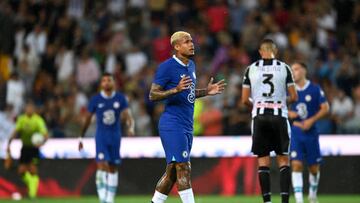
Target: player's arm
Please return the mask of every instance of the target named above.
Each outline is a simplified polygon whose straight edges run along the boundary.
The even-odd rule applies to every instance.
[[[127,133],[128,136],[134,136],[134,129],[135,125],[133,117],[130,109],[128,108],[126,108],[126,109],[122,111],[120,117],[121,115],[121,119],[124,123],[125,122]]]
[[[250,87],[246,86],[243,86],[242,91],[241,100],[242,104],[243,104],[249,107],[250,108],[252,108],[253,104],[250,99],[251,91]]]
[[[15,139],[18,133],[18,130],[16,129],[14,129],[10,137],[9,138],[7,145],[7,156],[10,156],[11,155],[11,151],[10,147],[13,140],[14,139]]]
[[[209,83],[208,84],[206,88],[201,89],[197,89],[195,90],[195,94],[196,98],[205,97],[203,96],[212,95],[221,94],[225,88],[226,84],[224,79],[221,80],[216,83],[213,83],[213,78],[211,78]]]
[[[296,90],[295,85],[289,85],[287,89],[289,95],[288,96],[286,100],[286,101],[288,105],[293,103],[297,101],[298,99],[298,95]]]
[[[176,87],[168,90],[163,90],[163,89],[160,85],[153,83],[152,84],[149,96],[149,99],[152,101],[157,101],[165,99],[170,96],[174,94],[178,93],[184,90],[188,89],[191,84],[192,81],[190,77],[188,76],[186,76],[181,79]]]
[[[83,138],[84,137],[87,130],[91,122],[91,121],[93,114],[94,113],[87,112],[85,118],[85,120],[83,126],[81,130],[81,133],[79,139],[79,151],[83,149],[82,137]]]
[[[314,123],[327,115],[329,111],[329,106],[328,102],[323,102],[320,106],[319,110],[316,114],[309,118],[303,121],[302,126],[300,126],[303,130],[307,130],[311,128],[314,124]]]

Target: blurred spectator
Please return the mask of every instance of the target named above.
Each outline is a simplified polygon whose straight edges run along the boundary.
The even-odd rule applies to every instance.
[[[98,65],[94,59],[90,57],[90,52],[89,54],[88,50],[83,50],[81,57],[77,63],[76,70],[76,79],[78,86],[79,84],[80,89],[88,93],[94,89],[94,86],[98,81],[100,77],[100,69]]]
[[[0,4],[0,27],[4,29],[0,33],[0,108],[4,109],[8,101],[13,107],[15,113],[21,112],[23,97],[31,97],[35,101],[49,125],[50,131],[55,137],[75,136],[79,130],[77,124],[82,121],[88,97],[95,92],[100,74],[105,71],[115,75],[117,89],[130,96],[132,108],[140,123],[136,127],[137,134],[144,136],[155,135],[159,113],[163,108],[162,103],[153,103],[148,100],[148,93],[157,65],[172,55],[169,40],[170,33],[179,30],[188,30],[192,35],[196,51],[195,59],[197,66],[197,86],[205,87],[211,76],[218,80],[224,77],[229,85],[224,95],[208,101],[197,100],[195,107],[195,134],[206,134],[209,130],[221,134],[250,134],[250,112],[239,103],[242,78],[245,68],[258,57],[258,44],[261,39],[269,37],[275,40],[279,48],[279,56],[284,62],[303,61],[309,65],[308,77],[321,85],[333,106],[331,115],[319,123],[324,133],[357,133],[358,87],[360,83],[360,3],[356,1],[333,1],[319,0],[315,1],[253,0],[176,1],[160,0],[119,0],[97,1],[76,0],[60,1],[22,1],[2,0]],[[206,111],[221,113],[221,119],[217,119],[213,126],[200,123],[200,115]],[[9,79],[11,73],[18,73],[19,77],[14,75]],[[92,136],[91,127],[86,136]]]
[[[20,80],[19,76],[15,71],[13,74],[12,72],[10,79],[7,81],[6,86],[6,105],[8,106],[12,106],[13,108],[13,113],[17,115],[18,114],[20,113],[22,109],[24,104],[25,90],[25,85],[22,80]]]
[[[30,49],[30,52],[33,53],[37,54],[38,56],[42,55],[45,51],[47,42],[47,35],[44,29],[43,29],[41,25],[37,24],[34,28],[27,36],[25,40],[26,45],[28,45]]]
[[[222,111],[214,106],[212,101],[208,98],[203,98],[204,104],[204,109],[202,113],[200,115],[199,120],[204,130],[203,135],[207,136],[211,136],[222,135],[223,131],[222,118]]]
[[[354,133],[359,134],[360,132],[360,85],[358,85],[354,90],[353,92],[355,104],[354,105],[354,110],[353,110],[351,118],[344,124],[344,127],[345,133],[356,134]]]

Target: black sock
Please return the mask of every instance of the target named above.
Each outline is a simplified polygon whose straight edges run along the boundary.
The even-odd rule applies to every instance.
[[[289,199],[290,183],[291,179],[290,168],[289,166],[283,166],[279,168],[280,172],[280,191],[282,202],[283,203],[289,203]]]
[[[270,183],[270,171],[269,167],[264,166],[260,166],[258,169],[258,173],[261,189],[264,202],[270,202],[271,200]]]

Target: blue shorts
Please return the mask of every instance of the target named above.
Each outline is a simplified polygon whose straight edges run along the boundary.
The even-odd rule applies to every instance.
[[[290,156],[291,160],[295,160],[304,161],[310,166],[312,165],[319,164],[322,162],[322,158],[320,150],[319,140],[319,136],[318,134],[313,132],[309,133],[303,132],[300,128],[296,127],[292,127],[292,132],[290,148]]]
[[[193,138],[192,133],[181,128],[175,129],[168,129],[170,128],[164,129],[160,127],[159,128],[159,132],[162,144],[165,152],[166,158],[167,163],[175,162],[179,163],[188,162],[190,161],[190,150],[191,152]]]
[[[95,137],[96,151],[96,162],[107,162],[112,165],[117,165],[121,163],[120,154],[120,148],[121,138],[117,137],[111,138],[107,137],[109,139],[104,139],[105,136],[108,136],[106,135],[100,135]],[[111,136],[111,135],[107,135],[109,136]]]

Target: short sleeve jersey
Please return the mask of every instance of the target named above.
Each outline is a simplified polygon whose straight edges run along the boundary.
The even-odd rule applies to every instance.
[[[297,101],[291,105],[291,110],[297,112],[298,116],[299,117],[294,120],[297,121],[303,121],[315,115],[320,109],[320,105],[326,102],[327,102],[324,91],[322,90],[320,86],[313,83],[309,81],[308,80],[303,88],[301,88],[297,86],[298,97],[298,101]],[[308,130],[310,131],[316,130],[316,125],[313,125],[311,129]]]
[[[195,66],[194,62],[191,59],[187,65],[186,65],[174,56],[159,65],[158,69],[157,69],[153,83],[161,86],[164,90],[168,90],[176,87],[181,79],[189,75],[192,81],[190,88],[176,94],[172,95],[165,99],[165,107],[159,127],[167,128],[172,129],[176,129],[180,126],[186,131],[193,132],[193,119],[195,96],[196,79]]]
[[[121,136],[121,132],[120,117],[121,112],[127,108],[128,108],[128,103],[125,96],[119,92],[115,92],[109,97],[104,94],[106,93],[101,92],[91,98],[88,107],[88,111],[96,115],[96,122],[97,126],[96,131],[96,135],[101,137],[106,136]]]
[[[287,95],[287,86],[295,85],[290,67],[283,62],[275,59],[262,59],[252,64],[246,69],[243,81],[243,88],[251,88],[251,96],[253,103],[252,118],[259,114],[263,114],[265,108],[273,108],[274,115],[278,115],[282,116],[286,118],[288,113],[286,101]]]
[[[46,134],[48,131],[44,120],[40,115],[36,114],[29,116],[25,114],[22,114],[17,118],[15,126],[15,129],[19,135],[22,142],[24,146],[32,146],[31,138],[34,133]]]

